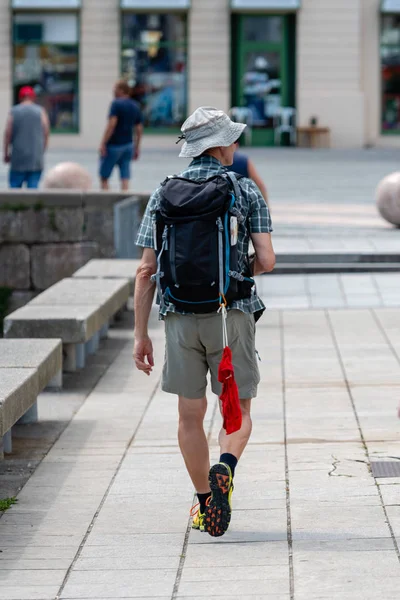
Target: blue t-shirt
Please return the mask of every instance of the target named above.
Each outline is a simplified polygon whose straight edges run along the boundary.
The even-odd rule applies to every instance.
[[[249,177],[248,166],[248,157],[240,152],[235,152],[234,157],[233,164],[229,168],[230,171],[234,171],[238,174],[248,178]]]
[[[117,124],[113,133],[107,145],[123,145],[132,143],[133,139],[133,130],[134,126],[143,123],[143,116],[137,103],[129,98],[117,98],[112,103],[110,108],[109,117],[117,117]]]

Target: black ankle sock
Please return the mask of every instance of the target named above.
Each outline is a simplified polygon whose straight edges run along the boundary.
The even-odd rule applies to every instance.
[[[226,464],[230,467],[232,474],[232,478],[234,477],[235,471],[236,465],[237,467],[238,460],[235,456],[229,453],[222,453],[220,457],[220,462],[222,462]]]
[[[202,493],[204,494],[197,493],[197,495],[200,505],[200,513],[203,514],[205,513],[207,499],[211,496],[211,492],[207,492],[209,493]]]

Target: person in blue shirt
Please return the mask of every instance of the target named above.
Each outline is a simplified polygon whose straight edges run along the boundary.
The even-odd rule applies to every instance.
[[[131,175],[130,161],[139,159],[141,137],[143,132],[143,117],[139,106],[131,97],[131,89],[125,80],[119,80],[114,87],[114,99],[110,108],[107,126],[100,145],[100,171],[101,189],[109,191],[109,179],[115,166],[119,166],[122,191],[127,191],[129,187],[129,182]]]
[[[256,184],[260,190],[268,206],[269,206],[267,189],[261,177],[257,171],[254,164],[247,155],[239,151],[239,139],[235,145],[235,150],[233,162],[232,167],[231,165],[230,170],[244,177],[252,179]]]

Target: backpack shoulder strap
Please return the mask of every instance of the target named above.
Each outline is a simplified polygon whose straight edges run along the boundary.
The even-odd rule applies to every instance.
[[[175,175],[170,175],[165,177],[165,178],[160,184],[161,186],[165,186],[169,181],[178,179],[178,180],[200,184],[202,183],[206,183],[214,180],[220,177],[222,175],[214,175],[210,177],[202,179],[192,179],[189,177],[185,177],[181,174],[173,174]],[[240,179],[243,177],[237,174],[233,174]],[[222,176],[225,177],[226,173]]]
[[[242,197],[242,193],[240,187],[238,183],[238,180],[244,177],[237,174],[232,171],[228,171],[225,175],[230,181],[233,187],[235,195],[238,199]]]
[[[180,177],[179,176],[175,174],[173,175],[169,175],[165,177],[165,178],[160,184],[161,187],[165,186],[166,183],[168,183],[168,181],[172,179],[176,179]]]
[[[238,181],[244,177],[237,174],[232,171],[225,172],[225,177],[230,181],[233,187],[235,197],[238,199],[242,199],[243,195],[240,187]],[[239,222],[244,222],[245,219],[235,205],[231,210],[233,214],[237,217]]]

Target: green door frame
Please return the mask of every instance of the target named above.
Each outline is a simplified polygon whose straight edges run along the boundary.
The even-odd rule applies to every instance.
[[[232,26],[234,44],[232,55],[232,99],[235,106],[244,106],[243,82],[245,71],[245,57],[247,52],[276,52],[280,54],[281,76],[281,89],[282,105],[287,106],[295,104],[291,100],[291,91],[294,86],[290,83],[290,77],[294,77],[294,60],[290,55],[290,36],[294,34],[293,21],[293,16],[280,13],[253,13],[237,14],[233,16],[233,28]],[[269,16],[282,18],[283,24],[281,42],[244,42],[244,19],[249,16],[258,16],[262,17]],[[253,145],[258,146],[274,145],[274,136],[273,129],[269,128],[259,128],[255,127],[253,130]]]

